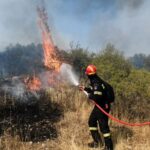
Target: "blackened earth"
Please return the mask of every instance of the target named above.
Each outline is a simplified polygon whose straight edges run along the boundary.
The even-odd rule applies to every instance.
[[[58,137],[58,131],[56,130],[55,123],[58,122],[63,115],[63,111],[61,106],[57,103],[51,102],[50,98],[45,92],[41,92],[43,93],[40,93],[40,98],[36,99],[36,97],[30,97],[29,101],[27,102],[22,102],[18,100],[13,103],[11,102],[10,104],[8,103],[5,104],[0,106],[0,136],[4,135],[4,131],[7,131],[10,135],[14,136],[19,135],[21,141],[30,141],[35,142],[44,141],[48,139],[54,139]],[[9,101],[10,97],[7,98],[5,97],[5,101]],[[1,101],[4,97],[1,97],[0,99]]]

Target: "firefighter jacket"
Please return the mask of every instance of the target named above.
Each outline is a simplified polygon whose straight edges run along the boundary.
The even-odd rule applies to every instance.
[[[89,99],[93,100],[102,107],[104,108],[107,103],[108,103],[106,99],[105,93],[106,91],[105,92],[105,87],[100,77],[95,74],[96,75],[89,76],[90,81],[90,85],[84,89],[89,95]]]

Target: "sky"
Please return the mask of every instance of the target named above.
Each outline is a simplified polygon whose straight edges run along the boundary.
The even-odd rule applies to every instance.
[[[130,56],[136,53],[150,54],[150,45],[149,47],[150,39],[150,0],[45,0],[45,6],[47,10],[49,19],[48,21],[54,42],[60,49],[70,49],[70,43],[74,42],[74,46],[78,43],[82,47],[94,52],[97,52],[103,49],[106,45],[108,43],[114,44],[116,48],[124,52],[124,54]],[[0,51],[2,51],[10,44],[14,44],[19,43],[25,45],[32,43],[41,43],[41,37],[40,32],[37,21],[37,16],[36,7],[41,4],[41,0],[0,0]]]

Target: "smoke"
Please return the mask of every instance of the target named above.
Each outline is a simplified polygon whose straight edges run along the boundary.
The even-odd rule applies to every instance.
[[[18,77],[14,77],[13,79],[12,77],[12,81],[11,84],[4,84],[2,87],[2,89],[8,93],[12,93],[10,94],[15,97],[19,97],[22,98],[23,97],[25,92],[25,88],[24,84],[20,81]]]
[[[39,43],[40,39],[40,37],[38,33],[36,11],[36,4],[35,0],[14,0],[11,0],[7,1],[0,1],[0,16],[1,20],[0,29],[0,34],[3,35],[3,39],[0,39],[0,46],[6,46],[12,43],[16,44],[17,43],[24,44],[35,43]]]
[[[54,38],[54,43],[59,47],[64,48],[68,48],[70,41],[79,41],[83,46],[87,47],[92,50],[96,49],[100,49],[104,47],[107,43],[111,43],[115,45],[118,49],[125,51],[125,54],[130,55],[141,52],[148,54],[150,33],[149,29],[150,23],[149,19],[150,11],[149,7],[150,1],[148,0],[82,0],[78,0],[74,1],[66,0],[58,0],[60,1],[53,0],[49,1],[45,0],[46,8],[48,11],[49,23],[53,38]],[[37,23],[37,17],[36,8],[39,0],[14,0],[4,1],[0,0],[0,16],[1,20],[0,29],[0,35],[4,35],[0,39],[0,49],[9,44],[12,43],[28,44],[32,42],[35,43],[39,43],[41,40],[41,38]]]
[[[128,1],[121,0],[117,0],[115,5],[114,3],[114,5],[113,9],[109,9],[106,11],[96,16],[90,29],[89,35],[89,44],[91,47],[95,47],[96,50],[99,46],[99,49],[105,47],[106,43],[111,43],[115,45],[120,50],[124,51],[127,56],[130,56],[136,53],[141,53],[149,54],[149,47],[150,29],[149,31],[150,22],[149,17],[150,13],[149,4],[150,6],[150,1],[146,0],[126,0]]]
[[[27,91],[27,90],[24,83],[21,81],[19,77],[16,76],[14,77],[10,80],[5,81],[7,82],[1,83],[2,84],[0,88],[1,88],[1,90],[10,95],[14,97],[16,101],[21,102],[25,102],[32,103],[34,97],[35,100],[35,97],[37,101],[38,100],[40,96],[39,95],[36,91],[29,91],[31,92]]]
[[[54,8],[51,12],[55,19],[59,18],[60,22],[56,25],[65,38],[66,40],[75,41],[79,41],[83,46],[87,47],[91,50],[97,50],[101,49],[105,47],[107,43],[111,43],[115,45],[118,49],[123,51],[126,55],[130,56],[136,53],[141,53],[149,54],[149,43],[150,33],[149,29],[150,23],[149,17],[150,13],[149,4],[150,6],[150,0],[92,0],[94,1],[88,0],[78,0],[74,1],[66,0],[61,0],[56,2],[52,1]],[[47,3],[49,7],[51,5]],[[58,15],[56,17],[54,13]]]
[[[56,26],[59,26],[61,33],[63,33],[63,37],[65,35],[71,39],[68,40],[79,41],[83,45],[91,50],[97,50],[101,49],[105,47],[107,43],[111,43],[115,45],[117,49],[124,51],[126,55],[130,56],[136,53],[141,53],[149,54],[149,43],[150,33],[149,29],[150,23],[149,19],[150,11],[149,7],[150,1],[146,0],[93,0],[95,1],[87,0],[79,0],[73,1],[65,0],[61,0],[55,3],[55,7],[54,12],[57,14],[56,19],[59,18],[61,22]],[[64,27],[66,32],[64,35]]]
[[[125,8],[130,9],[132,10],[137,9],[141,7],[141,5],[143,5],[146,0],[116,0],[118,8],[123,9]]]
[[[6,79],[3,81],[1,81],[0,90],[9,95],[15,98],[15,101],[21,103],[26,103],[31,104],[37,101],[40,97],[40,92],[33,90],[28,89],[26,83],[23,78],[16,76],[13,77],[8,79]],[[60,69],[60,73],[52,71],[44,71],[37,75],[37,78],[40,79],[41,82],[40,90],[44,89],[44,90],[52,88],[56,88],[54,87],[59,85],[56,85],[61,82],[62,83],[67,83],[71,85],[78,86],[79,84],[79,77],[77,76],[73,70],[72,66],[64,63],[65,64],[62,64]]]
[[[61,67],[60,72],[61,76],[64,80],[65,81],[73,85],[78,86],[79,84],[79,78],[75,73],[73,70],[72,66],[68,64],[63,63]]]
[[[95,17],[96,16],[101,13],[104,13],[106,11],[108,12],[112,10],[113,9],[117,10],[116,11],[125,9],[130,10],[135,10],[141,7],[147,0],[92,0],[94,1],[88,0],[79,0],[73,1],[65,0],[70,4],[68,5],[74,6],[73,10],[77,17],[80,18],[85,19],[83,20],[88,19],[88,16],[86,15],[91,15],[89,14],[93,13]],[[60,0],[63,1],[64,3],[64,0]],[[99,14],[94,14],[97,13]]]
[[[41,36],[39,30],[37,13],[36,10],[38,5],[44,5],[44,1],[38,0],[11,0],[7,1],[1,0],[0,3],[0,16],[1,20],[0,29],[0,35],[4,35],[0,37],[0,51],[4,51],[7,46],[11,44],[15,44],[18,43],[23,45],[27,45],[31,43],[35,43],[36,44],[41,43]],[[50,11],[48,15],[50,27],[52,33],[56,35],[54,36],[55,40],[55,44],[62,46],[64,48],[66,44],[64,39],[61,34],[59,34],[55,28],[53,16],[52,17],[51,12]],[[47,9],[54,10],[56,6],[54,1],[52,0],[48,9],[46,6]],[[49,2],[50,1],[45,0],[45,2]]]

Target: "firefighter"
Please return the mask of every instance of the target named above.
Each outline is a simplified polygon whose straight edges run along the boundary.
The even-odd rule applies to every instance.
[[[93,142],[89,143],[88,144],[89,147],[94,148],[100,147],[102,142],[101,137],[98,131],[98,125],[99,123],[99,127],[104,138],[105,146],[105,150],[113,150],[113,145],[112,141],[109,127],[108,122],[108,117],[100,111],[97,107],[98,106],[94,106],[94,108],[91,113],[89,119],[88,123],[89,125],[89,129],[91,133],[93,140]],[[79,86],[79,89],[82,91],[86,91],[88,94],[88,98],[92,100],[93,100],[108,113],[109,113],[110,109],[110,103],[106,101],[105,94],[105,88],[101,78],[96,74],[97,68],[96,70],[96,66],[92,65],[90,65],[86,68],[86,72],[85,72],[88,77],[89,81],[90,79],[90,83],[89,87]]]

